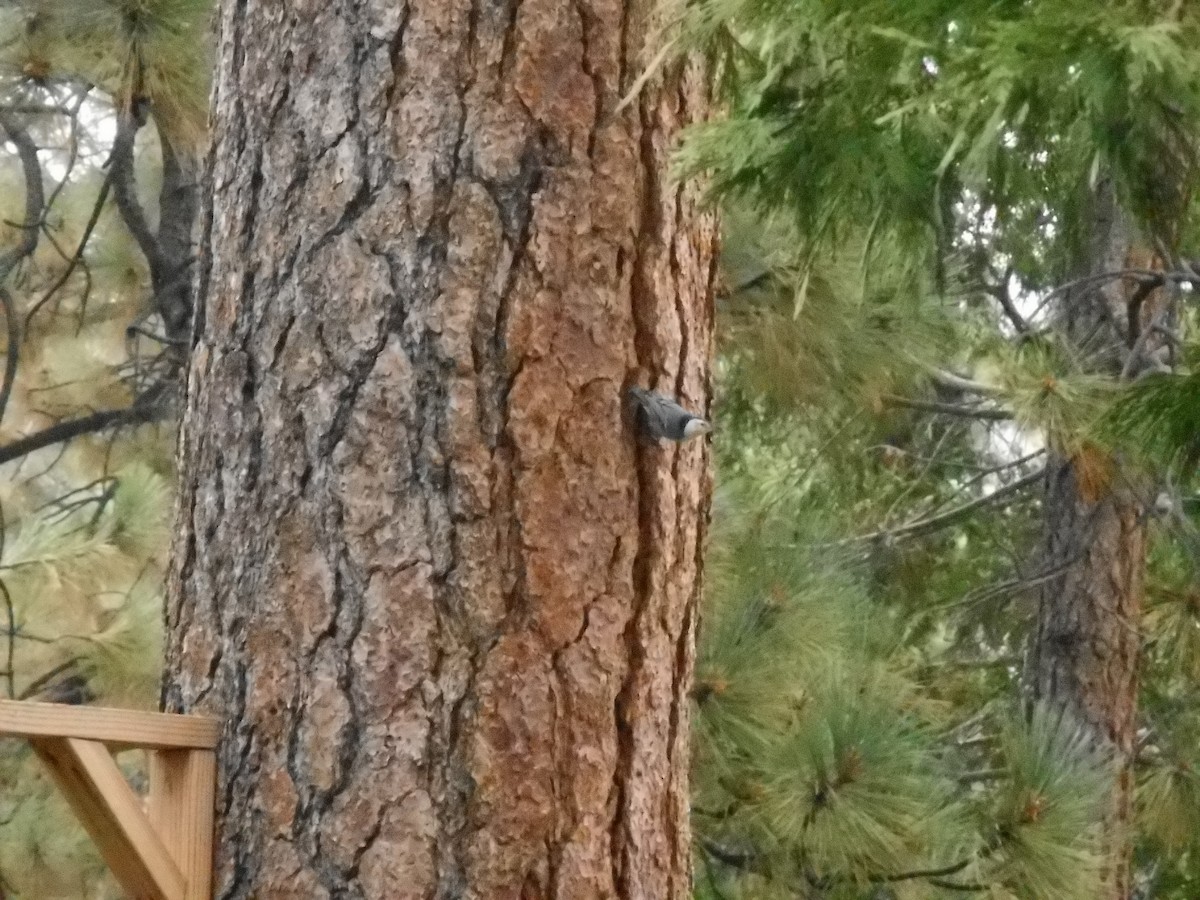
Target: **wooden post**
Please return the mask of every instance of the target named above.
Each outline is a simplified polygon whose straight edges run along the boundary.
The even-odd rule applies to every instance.
[[[211,900],[213,818],[218,724],[210,718],[124,710],[0,700],[0,733],[28,739],[131,900]],[[143,748],[147,752],[150,788],[145,809],[124,778],[111,755],[113,750]]]
[[[213,750],[156,750],[148,753],[150,788],[148,810],[151,823],[182,873],[186,886],[184,900],[211,900],[213,816],[216,770],[216,758]]]

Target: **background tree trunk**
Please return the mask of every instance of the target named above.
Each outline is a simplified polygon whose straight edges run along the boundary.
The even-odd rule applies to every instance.
[[[1132,757],[1135,737],[1140,639],[1139,625],[1145,563],[1145,532],[1141,505],[1131,489],[1108,484],[1099,498],[1080,470],[1079,459],[1051,459],[1045,493],[1045,567],[1064,572],[1051,581],[1041,592],[1033,662],[1034,695],[1068,711],[1093,731],[1103,745],[1115,750],[1118,768],[1105,834],[1106,898],[1129,898],[1133,799]]]
[[[1126,900],[1130,895],[1133,795],[1132,756],[1135,736],[1140,645],[1140,615],[1146,559],[1146,539],[1142,501],[1116,460],[1088,444],[1071,453],[1052,453],[1048,459],[1044,503],[1043,563],[1045,570],[1061,573],[1041,586],[1029,671],[1033,697],[1065,710],[1093,732],[1099,744],[1114,750],[1118,768],[1104,833],[1104,900]],[[1122,280],[1088,284],[1066,295],[1057,312],[1059,323],[1073,351],[1093,369],[1119,376],[1136,335],[1129,334],[1128,291]],[[1131,229],[1108,181],[1101,182],[1093,199],[1093,233],[1077,278],[1124,269],[1134,245]]]
[[[614,109],[640,71],[652,0],[370,2],[223,3],[220,10],[211,181],[201,240],[199,308],[181,447],[181,492],[168,606],[167,708],[214,711],[226,721],[220,753],[218,897],[688,898],[688,688],[710,482],[706,444],[639,448],[620,418],[623,389],[636,380],[674,393],[702,411],[709,395],[715,223],[698,212],[697,195],[662,178],[674,133],[706,109],[699,73],[650,84],[629,110]]]

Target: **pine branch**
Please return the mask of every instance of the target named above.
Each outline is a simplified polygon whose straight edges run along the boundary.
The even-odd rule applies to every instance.
[[[7,110],[0,110],[0,126],[16,148],[21,162],[25,184],[25,204],[24,219],[20,226],[23,232],[22,240],[13,248],[0,257],[0,282],[4,281],[15,266],[23,259],[33,253],[36,248],[45,202],[42,174],[37,156],[37,147],[25,129],[21,128]]]
[[[930,884],[935,887],[945,890],[968,892],[982,892],[990,890],[990,886],[985,884],[973,883],[963,883],[948,881],[940,879],[930,879]]]
[[[724,846],[708,838],[699,838],[700,848],[711,858],[727,866],[745,871],[757,871],[757,855],[750,851],[736,850]]]
[[[967,868],[973,860],[969,858],[953,864],[940,867],[881,876],[875,876],[870,879],[872,883],[891,883],[910,880],[936,878],[955,874]]]
[[[0,466],[44,448],[82,436],[101,432],[113,427],[146,424],[162,420],[166,415],[165,406],[159,401],[164,391],[162,384],[145,392],[128,408],[97,411],[87,416],[58,423],[43,430],[19,439],[0,448]]]
[[[1145,357],[1149,342],[1153,335],[1157,333],[1158,329],[1165,327],[1166,310],[1161,310],[1153,316],[1151,323],[1137,337],[1124,363],[1119,377],[1121,381],[1128,381],[1136,372],[1139,364]],[[1134,301],[1130,301],[1130,319],[1131,323],[1137,319],[1137,315],[1133,309]]]
[[[137,197],[134,164],[134,147],[136,135],[144,121],[134,109],[118,110],[117,129],[109,161],[109,178],[112,182],[114,198],[122,218],[146,259],[150,272],[155,308],[163,319],[170,344],[182,344],[188,336],[193,307],[188,270],[191,262],[191,228],[196,215],[197,195],[195,183],[171,145],[168,137],[159,127],[159,139],[162,161],[162,182],[159,199],[159,229],[157,235],[152,231]]]
[[[1141,311],[1145,301],[1153,291],[1157,290],[1161,286],[1150,279],[1145,279],[1139,283],[1134,293],[1126,303],[1127,331],[1130,339],[1139,339],[1143,336],[1139,332]]]
[[[63,104],[16,103],[14,104],[7,104],[3,107],[6,112],[25,115],[49,115],[70,114],[70,108]]]
[[[160,282],[155,282],[155,297],[158,311],[163,320],[168,341],[172,344],[186,344],[189,338],[193,307],[192,287],[189,272],[192,259],[192,228],[197,214],[198,198],[196,180],[172,145],[169,137],[159,124],[158,129],[162,160],[162,183],[159,196],[159,221],[158,240],[167,267]]]
[[[1175,270],[1171,271],[1131,268],[1092,274],[1066,282],[1051,290],[1042,297],[1034,314],[1038,314],[1053,300],[1077,288],[1093,286],[1116,280],[1131,280],[1143,287],[1147,286],[1152,289],[1170,282],[1190,285],[1194,288],[1200,288],[1200,273],[1187,270]]]
[[[869,450],[878,450],[900,455],[916,464],[930,464],[928,468],[949,468],[981,475],[994,474],[1024,465],[1045,454],[1044,448],[1013,460],[993,465],[985,465],[954,460],[942,460],[934,456],[915,453],[900,447],[888,444],[877,444],[867,448]]]
[[[66,268],[55,281],[32,306],[25,316],[24,324],[27,329],[33,317],[63,286],[81,261],[88,243],[104,209],[111,186],[111,171],[103,181],[93,208],[75,252],[69,260]]]
[[[46,687],[57,677],[72,670],[76,669],[80,662],[79,658],[72,657],[48,670],[29,684],[16,699],[21,700],[28,700]]]
[[[916,400],[888,394],[881,397],[881,401],[886,405],[940,414],[994,421],[1012,420],[1013,415],[1010,411],[992,407],[978,408],[931,401]]]
[[[931,380],[940,387],[953,391],[973,393],[989,396],[996,396],[1001,392],[998,388],[939,368],[929,367],[928,370]]]
[[[17,149],[21,161],[25,185],[25,204],[22,240],[0,258],[0,298],[6,323],[7,345],[4,379],[0,387],[0,421],[2,421],[14,386],[19,351],[20,337],[13,297],[2,285],[19,262],[29,256],[36,250],[45,206],[45,198],[40,165],[37,156],[37,148],[27,131],[20,127],[7,111],[0,111],[0,125]]]
[[[151,229],[136,195],[136,178],[134,168],[134,148],[137,132],[143,124],[132,111],[119,109],[117,115],[117,127],[109,160],[109,177],[113,184],[115,200],[123,221],[148,262],[152,278],[165,267],[165,260],[157,239]]]
[[[963,773],[956,778],[961,784],[968,785],[985,782],[991,782],[1003,780],[1011,775],[1007,768],[992,768]],[[949,872],[940,874],[954,874]]]
[[[70,119],[69,155],[63,175],[46,200],[44,208],[48,211],[53,209],[57,200],[61,193],[71,181],[72,174],[79,157],[79,114],[93,87],[89,84],[84,84],[79,90],[73,107],[69,108],[63,106],[62,113]],[[46,226],[44,220],[41,225]]]
[[[1061,575],[1078,562],[1078,557],[1074,557],[1066,562],[1030,576],[1022,576],[997,584],[975,589],[960,598],[931,607],[933,611],[956,607],[973,606],[1007,594],[1036,587]]]
[[[722,891],[717,881],[716,875],[713,865],[713,860],[710,856],[705,856],[704,861],[704,868],[710,893],[719,900],[729,900],[728,896]]]
[[[837,542],[828,546],[837,546],[855,542],[863,542],[889,538],[894,540],[928,534],[950,526],[968,517],[978,510],[987,506],[1009,498],[1040,481],[1044,474],[1044,468],[1039,470],[995,490],[990,493],[940,514],[931,516],[891,529],[883,529]]]
[[[1030,334],[1032,329],[1029,323],[1016,307],[1012,300],[1009,290],[1009,285],[1013,272],[1013,268],[1010,264],[999,278],[996,284],[983,284],[984,291],[997,300],[1006,316],[1012,324],[1019,335],[1025,336]],[[994,269],[989,266],[989,270],[994,273]]]
[[[1005,314],[1020,335],[1029,335],[1033,329],[1017,309],[1007,291],[1003,290],[993,295],[999,302]]]
[[[14,387],[18,361],[20,337],[19,326],[16,315],[14,299],[8,290],[0,283],[0,306],[2,306],[6,328],[7,344],[3,381],[0,385],[0,421],[2,421]]]
[[[957,523],[982,508],[1008,498],[1038,483],[1044,475],[1044,470],[1040,469],[1033,473],[995,490],[988,494],[941,514],[911,523],[891,532],[898,537],[910,537],[933,532]]]
[[[17,631],[15,615],[15,607],[9,590],[6,583],[0,578],[0,592],[5,608],[7,621],[6,636],[6,667],[5,671],[7,690],[7,696],[10,700],[15,698],[15,677],[14,662]]]

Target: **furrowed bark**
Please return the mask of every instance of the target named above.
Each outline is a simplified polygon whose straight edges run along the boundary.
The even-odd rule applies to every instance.
[[[1113,751],[1118,767],[1104,826],[1102,900],[1126,900],[1130,895],[1133,798],[1132,756],[1135,742],[1141,609],[1146,558],[1146,536],[1142,503],[1127,471],[1099,449],[1085,447],[1073,453],[1051,453],[1045,475],[1043,558],[1046,569],[1063,573],[1046,581],[1039,591],[1038,615],[1027,672],[1033,698],[1065,710],[1091,731],[1097,743]],[[1076,353],[1097,371],[1116,376],[1121,372],[1133,338],[1126,329],[1127,286],[1108,279],[1067,292],[1057,307],[1058,325]],[[1092,237],[1081,266],[1084,275],[1125,269],[1135,238],[1109,183],[1102,181],[1095,195]]]
[[[225,0],[220,13],[211,177],[199,262],[199,307],[181,442],[181,493],[168,603],[167,708],[214,712],[226,721],[220,752],[218,898],[689,898],[688,693],[710,479],[706,444],[642,448],[621,419],[624,388],[648,383],[703,411],[709,395],[715,231],[693,192],[662,177],[676,130],[706,110],[698,71],[652,83],[629,109],[615,113],[622,90],[637,78],[652,2],[474,2],[249,4]]]

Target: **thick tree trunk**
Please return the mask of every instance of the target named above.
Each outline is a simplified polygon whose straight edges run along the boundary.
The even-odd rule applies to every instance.
[[[621,420],[624,387],[647,382],[703,410],[709,393],[715,229],[692,192],[662,177],[674,133],[706,108],[697,73],[650,86],[628,110],[615,107],[638,73],[653,0],[344,2],[225,3],[220,12],[211,198],[201,241],[200,304],[183,429],[178,534],[169,589],[167,706],[222,716],[218,898],[688,898],[688,682],[710,482],[706,444],[641,448]]]
[[[1141,604],[1146,555],[1145,519],[1140,498],[1117,462],[1096,448],[1085,446],[1070,453],[1051,453],[1046,472],[1042,558],[1045,570],[1059,573],[1042,585],[1028,671],[1032,697],[1066,711],[1092,731],[1097,743],[1115,752],[1118,768],[1105,824],[1103,892],[1097,900],[1126,900],[1130,895],[1131,823],[1133,797],[1132,758],[1136,726]],[[1134,336],[1128,333],[1128,290],[1119,280],[1087,285],[1066,295],[1058,313],[1059,323],[1074,352],[1096,370],[1115,376],[1121,372]],[[1106,181],[1095,195],[1093,235],[1080,276],[1123,270],[1133,244],[1130,227]]]

